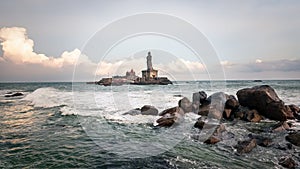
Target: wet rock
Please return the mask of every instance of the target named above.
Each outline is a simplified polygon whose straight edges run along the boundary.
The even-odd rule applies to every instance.
[[[237,153],[241,154],[246,153],[248,153],[252,151],[252,149],[256,147],[257,143],[256,144],[256,139],[249,139],[251,140],[239,141],[238,140],[238,144],[234,147],[237,149]]]
[[[200,106],[198,112],[199,115],[203,116],[207,116],[209,113],[210,105],[208,104],[203,104],[201,105]]]
[[[245,120],[251,122],[259,122],[263,119],[261,115],[254,109],[252,110],[246,111],[245,114]]]
[[[237,92],[237,96],[240,104],[243,106],[248,107],[251,109],[255,109],[260,113],[266,117],[273,120],[284,121],[287,119],[287,111],[283,101],[279,99],[279,98],[274,89],[271,87],[267,85],[262,85],[260,86],[254,86],[256,87],[242,89]]]
[[[264,147],[269,147],[273,145],[273,142],[271,138],[266,137],[257,135],[249,134],[249,136],[248,134],[249,138],[257,140],[256,141],[257,145]]]
[[[25,94],[18,92],[11,94],[7,94],[3,97],[12,97],[23,96]]]
[[[287,141],[288,141],[294,145],[299,146],[300,146],[300,131],[296,131],[298,132],[291,133],[285,137]]]
[[[225,103],[227,99],[227,95],[223,92],[219,92],[212,94],[207,100],[211,101],[210,102],[209,107],[209,111],[207,115],[208,117],[220,120],[222,118],[224,109]]]
[[[289,105],[288,105],[292,112],[295,113],[299,113],[300,112],[300,108],[297,106],[293,104]]]
[[[123,114],[124,115],[137,115],[141,114],[141,109],[137,108],[132,110],[131,110]]]
[[[293,104],[291,105],[289,105],[290,110],[293,112],[293,116],[298,120],[300,120],[300,113],[299,115],[300,111],[300,108],[297,106]]]
[[[231,112],[232,114],[232,109],[229,109],[225,108],[224,110],[223,117],[226,119],[231,119],[232,115]]]
[[[159,112],[159,116],[163,116],[167,114],[173,114],[177,111],[178,107],[171,107],[173,108],[169,108],[165,110],[163,110],[160,114]]]
[[[198,113],[199,111],[199,107],[201,104],[203,108],[203,105],[208,105],[209,103],[208,99],[207,101],[206,98],[207,100],[207,95],[204,91],[200,91],[200,92],[193,93],[193,97],[192,104],[193,111],[194,113]]]
[[[170,110],[169,111],[169,113],[166,113],[160,118],[155,122],[157,122],[159,127],[170,127],[181,122],[184,118],[184,112],[182,108],[178,107],[176,107],[175,112],[173,111],[174,112],[170,111],[173,110],[175,109],[173,108]]]
[[[280,132],[285,131],[289,129],[290,129],[290,124],[288,124],[285,120],[284,122],[280,122],[276,124],[272,127],[272,131],[275,132]]]
[[[158,115],[158,109],[157,109],[153,106],[148,105],[144,105],[141,109],[141,114],[144,115],[156,115],[154,116]]]
[[[234,110],[238,108],[239,107],[239,103],[237,99],[232,95],[230,95],[228,100],[227,100],[225,104],[225,108],[228,109]]]
[[[215,144],[221,141],[221,139],[215,136],[211,136],[205,141],[204,142],[204,143],[209,144]]]
[[[183,98],[180,100],[179,99],[178,106],[181,107],[184,111],[186,113],[194,111],[193,110],[192,104],[188,98],[185,97]]]
[[[298,165],[297,164],[295,161],[295,159],[294,161],[291,157],[285,156],[287,157],[281,157],[279,160],[279,164],[284,167],[293,169],[294,168]]]
[[[285,112],[287,116],[287,119],[295,119],[294,114],[290,107],[286,105],[285,104],[285,108],[286,112]]]
[[[194,125],[194,127],[199,129],[202,130],[205,124],[205,123],[200,117]]]

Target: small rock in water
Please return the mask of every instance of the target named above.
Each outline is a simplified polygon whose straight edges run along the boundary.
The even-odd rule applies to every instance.
[[[277,124],[276,124],[272,127],[272,131],[275,132],[280,132],[285,131],[289,129],[290,129],[290,125],[285,121],[284,122],[280,122]]]
[[[144,115],[154,115],[154,116],[158,115],[158,110],[153,106],[148,105],[144,105],[141,109],[141,114]]]
[[[290,133],[287,137],[286,135],[286,140],[293,144],[297,146],[300,146],[300,131],[292,133]]]
[[[273,145],[273,142],[271,138],[269,138],[262,136],[249,134],[249,136],[248,134],[249,138],[253,139],[257,139],[256,140],[257,145],[264,147],[269,147]]]
[[[284,167],[293,169],[294,168],[298,165],[297,164],[291,157],[281,157],[279,160],[279,164],[283,166]]]
[[[253,148],[255,148],[257,144],[256,141],[256,139],[249,139],[251,140],[239,141],[238,144],[234,147],[236,148],[238,153],[240,154],[247,153],[251,152]]]
[[[25,94],[18,92],[16,93],[11,94],[7,94],[3,97],[10,97],[23,96]]]
[[[179,107],[174,107],[176,108],[171,108],[164,111],[169,113],[164,113],[163,117],[159,118],[156,122],[158,123],[158,126],[163,127],[170,127],[174,124],[180,123],[183,119],[184,117],[184,113],[183,109]],[[161,114],[163,114],[162,112]]]

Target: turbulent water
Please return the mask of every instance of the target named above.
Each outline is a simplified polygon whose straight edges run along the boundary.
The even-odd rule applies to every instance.
[[[299,147],[294,150],[282,150],[274,148],[256,147],[250,154],[238,155],[233,147],[239,140],[244,138],[250,133],[255,133],[265,125],[273,122],[267,120],[259,124],[242,122],[237,121],[236,124],[225,123],[226,127],[234,136],[224,140],[215,145],[208,145],[193,139],[193,135],[197,132],[193,125],[199,116],[195,114],[187,114],[182,124],[171,128],[155,128],[155,122],[158,116],[142,115],[122,115],[130,110],[147,105],[153,105],[161,111],[167,108],[176,106],[178,101],[184,96],[192,99],[192,93],[203,90],[209,95],[215,92],[222,91],[228,94],[235,94],[239,89],[263,84],[267,84],[274,88],[281,99],[287,104],[294,104],[300,107],[300,81],[291,80],[287,81],[265,81],[261,82],[243,81],[220,81],[178,82],[172,85],[162,86],[139,86],[129,85],[108,87],[78,83],[0,83],[0,168],[279,168],[278,159],[282,156],[291,156],[299,161]],[[286,133],[277,134],[269,134],[277,144],[286,144],[284,137]],[[23,92],[24,96],[12,97],[4,97],[7,93]],[[299,129],[297,122],[294,129]]]

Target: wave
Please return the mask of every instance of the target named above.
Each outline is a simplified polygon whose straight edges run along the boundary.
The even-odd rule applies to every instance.
[[[57,89],[49,87],[45,88],[41,88],[37,89],[33,92],[25,96],[22,100],[30,101],[34,107],[40,107],[47,108],[60,106],[65,105],[69,105],[71,100],[72,100],[72,92],[67,92],[61,91]]]

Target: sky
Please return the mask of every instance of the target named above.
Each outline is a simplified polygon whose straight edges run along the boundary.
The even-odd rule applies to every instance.
[[[123,74],[132,68],[138,73],[146,67],[145,57],[148,51],[152,51],[154,67],[160,71],[161,75],[171,77],[176,80],[239,79],[300,79],[300,1],[294,0],[281,1],[277,0],[262,0],[241,1],[237,0],[185,1],[174,0],[170,1],[146,0],[131,1],[121,0],[104,1],[58,0],[2,0],[0,4],[0,82],[23,81],[86,81],[95,80],[112,75]],[[144,13],[171,17],[167,21],[144,16]],[[212,56],[200,50],[202,46],[206,46],[204,50],[213,48]],[[147,26],[147,32],[138,32],[137,28]],[[135,20],[137,15],[142,16],[142,20]],[[201,35],[189,30],[194,29],[201,33]],[[100,48],[107,53],[101,54]],[[108,33],[104,34],[107,28]]]

